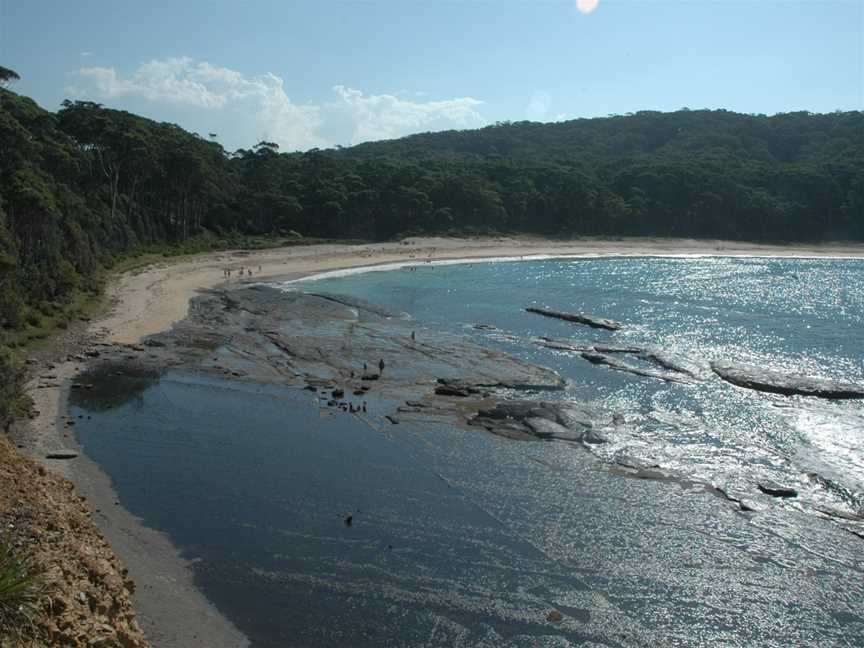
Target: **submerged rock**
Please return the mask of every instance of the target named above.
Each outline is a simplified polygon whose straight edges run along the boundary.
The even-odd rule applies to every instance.
[[[599,328],[614,331],[621,330],[621,324],[613,320],[575,313],[566,313],[549,309],[532,307],[527,307],[525,311],[548,317],[586,325],[595,328]]]
[[[800,395],[834,399],[851,399],[864,398],[864,386],[835,380],[818,378],[797,374],[788,374],[750,365],[739,365],[723,362],[711,362],[711,368],[720,378],[738,386],[759,391],[789,395]]]

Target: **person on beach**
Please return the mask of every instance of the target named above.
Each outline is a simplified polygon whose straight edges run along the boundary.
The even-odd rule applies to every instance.
[[[412,330],[411,335],[412,342],[413,341],[417,340],[416,339],[415,335],[415,331]]]
[[[379,370],[379,375],[383,374],[383,370],[385,366],[385,364],[383,359],[384,358],[380,359],[378,364]]]

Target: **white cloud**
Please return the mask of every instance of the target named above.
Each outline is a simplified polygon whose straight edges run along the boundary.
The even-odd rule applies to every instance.
[[[89,57],[93,55],[93,52],[89,51],[82,51],[80,54],[81,57]]]
[[[403,99],[393,95],[365,95],[362,91],[338,85],[333,88],[339,99],[325,105],[328,112],[338,116],[343,121],[353,126],[349,141],[352,144],[373,140],[396,138],[411,133],[426,131],[477,127],[486,124],[485,120],[477,109],[483,102],[469,97],[436,101],[420,102]]]
[[[526,113],[529,119],[537,121],[543,121],[547,120],[552,101],[551,95],[547,92],[543,91],[535,91],[532,95],[526,108]]]
[[[157,110],[186,112],[186,127],[208,131],[216,129],[227,144],[248,147],[260,139],[275,141],[285,150],[303,149],[401,136],[420,131],[482,126],[487,122],[478,111],[481,101],[468,97],[434,101],[414,101],[393,95],[368,95],[359,90],[340,85],[334,86],[335,100],[319,104],[299,104],[292,101],[285,90],[283,78],[272,74],[246,75],[238,71],[185,57],[151,60],[139,66],[131,75],[124,77],[111,67],[87,67],[74,71],[75,83],[65,90],[73,97],[106,100],[144,100],[158,106]]]

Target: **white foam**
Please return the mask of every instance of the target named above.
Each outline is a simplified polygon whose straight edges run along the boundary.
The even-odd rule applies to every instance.
[[[616,259],[660,258],[665,259],[733,259],[737,258],[750,259],[828,260],[851,260],[864,261],[862,258],[853,256],[835,256],[815,255],[811,256],[793,255],[748,254],[734,253],[730,254],[703,252],[669,253],[622,252],[592,252],[568,254],[537,254],[514,256],[478,257],[439,259],[428,261],[414,260],[368,265],[325,271],[275,284],[286,290],[294,290],[294,284],[363,274],[373,272],[384,272],[413,267],[464,265],[478,263],[494,263],[527,261],[597,259],[611,258]]]

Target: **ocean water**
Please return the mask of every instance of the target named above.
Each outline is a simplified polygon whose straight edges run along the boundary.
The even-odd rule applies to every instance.
[[[864,513],[864,402],[775,396],[726,385],[708,368],[711,361],[725,361],[864,384],[864,260],[798,260],[755,258],[606,258],[465,264],[367,273],[293,283],[306,289],[348,294],[410,313],[421,324],[458,331],[559,372],[571,382],[563,398],[592,401],[614,410],[644,415],[629,433],[619,433],[594,450],[606,459],[626,456],[739,491],[761,478],[788,483],[818,499],[827,493],[806,475],[816,473],[840,487],[846,497],[835,504]],[[567,339],[577,344],[605,343],[657,348],[680,356],[696,367],[704,380],[687,385],[673,384],[593,366],[577,354],[540,347],[535,340],[542,337]],[[537,316],[524,311],[529,305],[592,314],[622,322],[622,331],[608,332]],[[474,324],[492,325],[494,330],[474,330]]]
[[[196,581],[207,596],[259,646],[839,646],[864,644],[864,567],[860,521],[864,483],[864,409],[862,403],[765,394],[731,386],[713,375],[707,363],[719,359],[864,383],[864,262],[849,260],[629,258],[477,263],[364,273],[289,284],[286,288],[348,294],[410,313],[418,332],[445,328],[559,371],[569,381],[564,393],[535,395],[584,401],[621,413],[623,421],[602,445],[511,441],[478,430],[428,424],[392,425],[382,420],[385,405],[371,401],[367,419],[321,409],[315,397],[300,390],[173,372],[147,379],[93,374],[94,386],[69,404],[73,415],[88,414],[75,428],[84,450],[111,475],[123,506],[165,532],[193,563]],[[678,385],[592,365],[575,354],[547,349],[536,342],[541,337],[656,347],[687,359],[701,379]],[[526,313],[527,305],[583,312],[622,321],[621,332],[600,331]],[[796,488],[800,497],[781,501],[759,493],[757,483],[766,479]],[[629,478],[616,468],[620,463],[659,466],[660,479]],[[713,486],[749,502],[756,511],[744,513]]]

